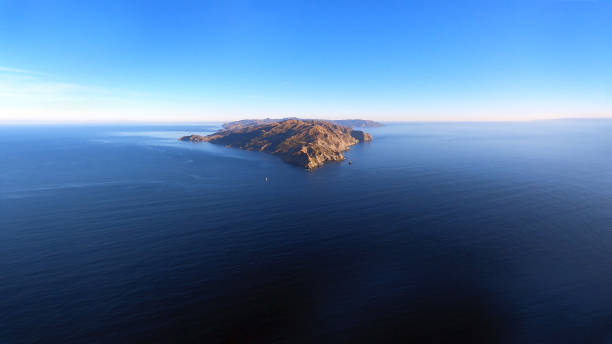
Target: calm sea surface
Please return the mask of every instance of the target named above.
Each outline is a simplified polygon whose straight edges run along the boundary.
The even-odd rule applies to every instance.
[[[522,123],[440,123],[394,124],[369,130],[375,141],[355,146],[346,154],[354,164],[333,163],[311,172],[286,164],[274,156],[211,145],[177,142],[180,135],[215,131],[219,125],[125,126],[0,126],[0,343],[40,343],[205,342],[267,343],[276,342],[415,342],[542,343],[612,343],[612,120],[569,120]]]

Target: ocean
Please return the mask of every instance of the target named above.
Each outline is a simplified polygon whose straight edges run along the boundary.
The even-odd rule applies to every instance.
[[[367,128],[374,142],[354,146],[345,155],[353,163],[330,163],[312,172],[287,164],[275,156],[203,143],[178,142],[180,135],[215,132],[220,123],[189,125],[0,125],[0,343],[159,343],[182,342],[225,343],[453,342],[490,343],[612,343],[612,120],[558,120],[509,123],[392,123],[380,128]]]

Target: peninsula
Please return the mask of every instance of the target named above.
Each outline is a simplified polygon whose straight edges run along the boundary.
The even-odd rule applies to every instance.
[[[289,163],[309,169],[313,169],[331,161],[344,161],[343,153],[352,146],[360,142],[367,142],[372,141],[372,136],[360,130],[355,130],[350,127],[337,124],[331,121],[323,120],[313,120],[293,119],[273,120],[267,119],[265,120],[248,120],[228,123],[224,125],[224,129],[213,134],[205,136],[193,135],[181,137],[180,141],[206,142],[253,151],[265,152],[278,156]]]

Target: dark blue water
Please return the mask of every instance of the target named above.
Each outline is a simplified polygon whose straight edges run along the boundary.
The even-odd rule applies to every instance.
[[[354,164],[338,163],[310,172],[286,164],[273,156],[204,144],[181,143],[175,139],[185,133],[213,131],[218,126],[0,126],[0,343],[191,342],[403,342],[612,343],[612,121],[583,121],[518,123],[459,123],[391,125],[371,130],[373,143],[357,145],[347,154]]]

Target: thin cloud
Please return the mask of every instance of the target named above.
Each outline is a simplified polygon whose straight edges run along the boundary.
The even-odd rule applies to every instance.
[[[6,67],[4,66],[0,66],[0,72],[16,73],[25,74],[38,74],[38,73],[31,71],[22,69]]]
[[[85,119],[102,120],[109,118],[120,120],[127,115],[147,119],[150,112],[153,118],[162,118],[158,101],[153,107],[151,97],[146,93],[141,93],[120,89],[108,89],[100,87],[64,81],[44,73],[30,74],[30,71],[14,68],[0,67],[0,122],[5,122],[31,120],[81,120]],[[162,112],[169,113],[174,110],[167,106]]]

